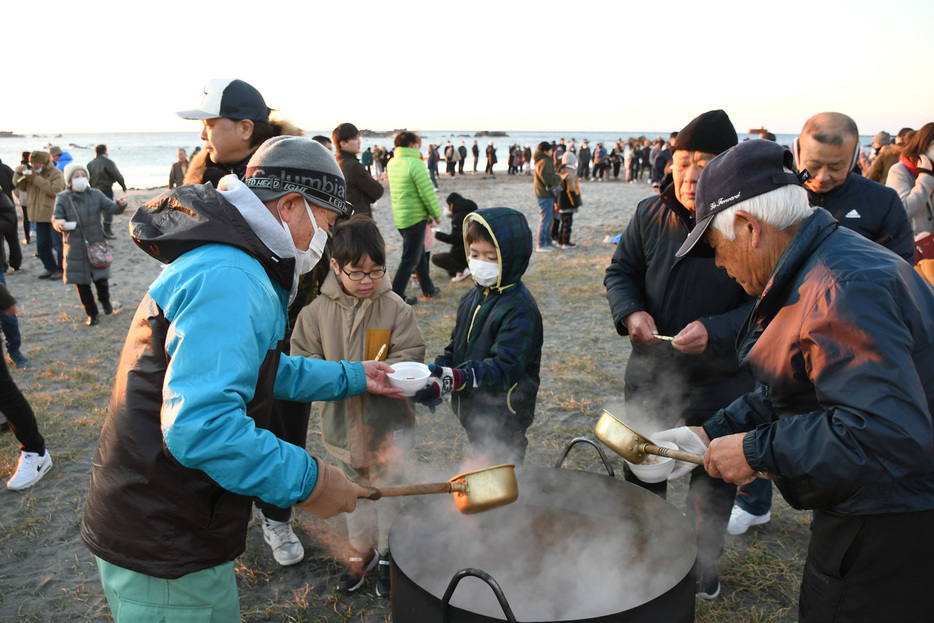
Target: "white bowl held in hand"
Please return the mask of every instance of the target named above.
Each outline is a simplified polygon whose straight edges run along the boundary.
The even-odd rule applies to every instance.
[[[664,481],[673,470],[675,462],[672,458],[653,455],[649,455],[642,464],[636,464],[626,461],[633,474],[642,481],[648,483],[656,483]],[[674,442],[663,441],[656,444],[661,447],[677,450],[678,446]]]
[[[424,364],[416,362],[400,362],[390,365],[395,372],[387,374],[389,381],[392,386],[402,388],[401,396],[408,397],[414,396],[417,391],[427,386],[430,373],[428,366]]]

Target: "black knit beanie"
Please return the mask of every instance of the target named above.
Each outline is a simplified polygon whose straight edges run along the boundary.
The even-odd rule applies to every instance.
[[[697,151],[717,155],[736,145],[739,141],[734,127],[726,113],[722,110],[718,109],[701,114],[685,126],[678,134],[675,141],[674,151],[682,150],[691,151]]]

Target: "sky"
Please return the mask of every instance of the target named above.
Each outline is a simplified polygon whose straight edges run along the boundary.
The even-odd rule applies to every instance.
[[[792,0],[782,3],[728,1],[494,2],[486,0],[417,0],[189,1],[140,2],[47,0],[19,5],[19,11],[38,11],[44,15],[4,29],[0,51],[8,69],[0,105],[0,128],[21,134],[162,131],[190,131],[196,122],[179,119],[173,112],[198,106],[206,80],[219,77],[243,79],[259,89],[269,106],[307,130],[329,130],[343,121],[371,130],[664,131],[677,130],[702,111],[724,108],[739,132],[763,126],[776,133],[797,133],[810,115],[830,109],[852,115],[864,135],[934,121],[934,84],[930,69],[934,4],[931,0]]]

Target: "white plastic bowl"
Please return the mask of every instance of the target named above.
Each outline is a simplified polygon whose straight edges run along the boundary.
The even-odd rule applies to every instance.
[[[626,461],[629,467],[637,478],[646,483],[656,483],[664,481],[673,470],[675,461],[669,457],[664,457],[653,455],[648,455],[647,461],[640,464],[636,464]],[[678,447],[674,442],[663,441],[656,444],[661,447],[665,447],[671,449],[678,449]]]
[[[430,373],[428,366],[424,364],[416,362],[400,362],[390,365],[395,372],[386,374],[392,386],[402,388],[401,396],[410,397],[428,384],[428,380]]]

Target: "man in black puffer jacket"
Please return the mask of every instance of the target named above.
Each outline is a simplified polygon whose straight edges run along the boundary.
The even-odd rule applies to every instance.
[[[753,389],[752,378],[739,370],[735,349],[736,336],[754,301],[710,257],[678,259],[674,256],[694,225],[694,195],[697,180],[705,163],[738,142],[735,130],[724,110],[701,114],[680,132],[673,156],[672,182],[658,195],[642,201],[621,237],[604,280],[615,328],[620,335],[629,335],[632,349],[625,373],[626,418],[655,441],[652,432],[686,423],[700,424],[736,398]],[[690,521],[695,525],[698,539],[697,592],[701,597],[714,598],[719,592],[717,566],[736,486],[709,477],[702,469],[693,471],[686,512]],[[667,489],[667,481],[654,485],[641,485],[663,496]],[[675,336],[672,342],[658,340],[657,334]],[[626,480],[640,484],[626,467]]]

